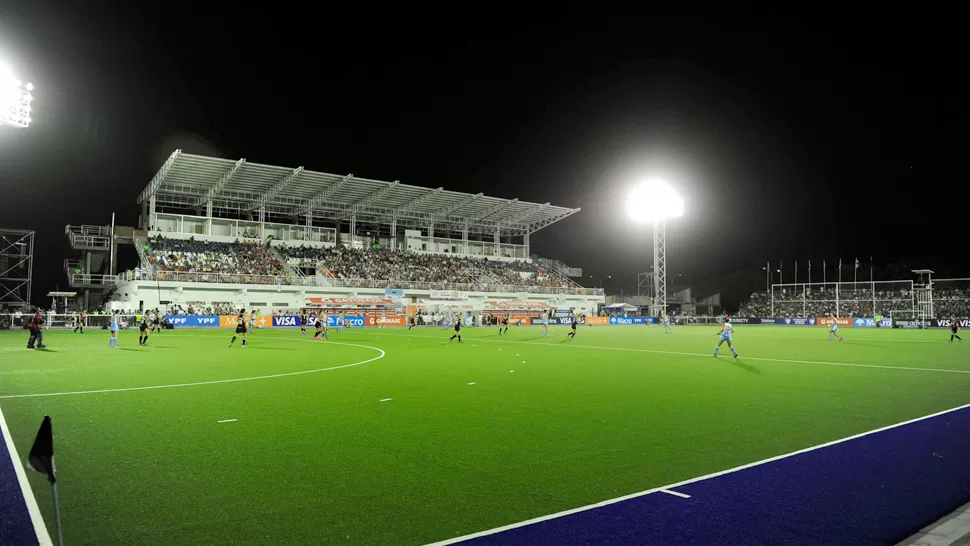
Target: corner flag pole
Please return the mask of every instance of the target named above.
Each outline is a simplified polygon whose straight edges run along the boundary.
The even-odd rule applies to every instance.
[[[56,528],[58,545],[63,546],[63,542],[55,475],[53,452],[53,440],[51,420],[50,416],[45,416],[28,456],[28,468],[41,473],[46,474],[51,485],[52,491],[53,510]]]

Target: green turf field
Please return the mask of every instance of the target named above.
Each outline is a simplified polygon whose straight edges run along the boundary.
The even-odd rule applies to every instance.
[[[623,495],[777,455],[970,402],[970,343],[948,345],[949,331],[842,329],[847,341],[828,343],[825,328],[737,326],[737,361],[725,347],[715,361],[716,326],[681,327],[669,336],[659,327],[581,327],[576,340],[565,341],[566,327],[553,327],[552,338],[540,338],[538,328],[514,327],[501,338],[495,329],[465,329],[464,345],[446,343],[450,333],[435,329],[350,330],[332,335],[332,342],[315,342],[293,330],[256,331],[245,348],[227,348],[230,331],[178,331],[152,336],[147,347],[137,347],[137,331],[121,332],[120,349],[108,350],[106,331],[47,333],[48,351],[26,351],[26,332],[0,332],[0,403],[21,455],[26,455],[44,414],[52,415],[66,544],[421,544],[494,527]],[[50,492],[42,475],[29,473],[38,501],[50,524]]]

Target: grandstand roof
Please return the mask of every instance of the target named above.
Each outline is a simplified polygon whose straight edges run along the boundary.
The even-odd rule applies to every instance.
[[[156,207],[184,209],[205,208],[211,204],[214,215],[238,215],[263,209],[268,218],[285,218],[302,223],[308,213],[315,219],[331,221],[356,217],[358,221],[389,224],[395,219],[399,227],[425,228],[430,225],[459,231],[466,227],[471,233],[492,234],[497,230],[507,235],[521,235],[538,231],[581,210],[510,199],[403,184],[398,181],[389,182],[313,171],[307,169],[267,165],[238,160],[195,155],[176,150],[165,162],[137,199],[139,203],[146,203],[154,195]]]

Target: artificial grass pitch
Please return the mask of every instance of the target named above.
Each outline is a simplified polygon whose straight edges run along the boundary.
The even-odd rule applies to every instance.
[[[679,327],[670,336],[657,326],[580,327],[576,340],[566,340],[567,327],[553,327],[551,338],[540,338],[538,327],[513,327],[501,338],[495,328],[462,329],[463,345],[446,342],[453,332],[435,328],[346,330],[321,343],[294,330],[260,330],[250,335],[248,347],[226,348],[232,331],[166,331],[139,348],[137,331],[121,331],[120,349],[107,350],[108,332],[47,332],[48,351],[27,351],[26,332],[0,332],[0,403],[19,451],[26,454],[44,414],[52,416],[65,543],[73,544],[421,544],[483,530],[608,499],[782,454],[968,403],[970,373],[970,344],[948,344],[949,331],[843,329],[845,342],[828,342],[825,328],[737,326],[738,360],[725,350],[714,360],[717,326]],[[49,488],[41,475],[30,473],[33,490],[51,528]]]

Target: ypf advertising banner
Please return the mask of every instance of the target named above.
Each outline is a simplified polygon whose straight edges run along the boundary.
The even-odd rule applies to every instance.
[[[204,328],[206,327],[215,328],[220,326],[220,317],[215,315],[168,315],[168,321],[175,327]]]

